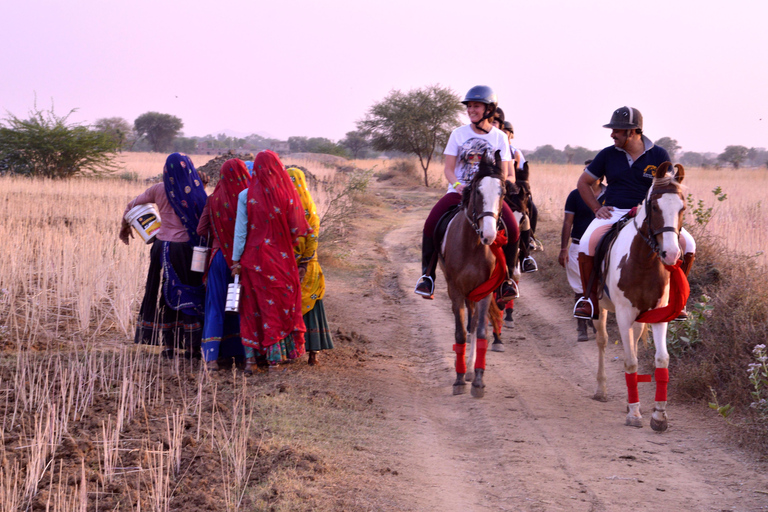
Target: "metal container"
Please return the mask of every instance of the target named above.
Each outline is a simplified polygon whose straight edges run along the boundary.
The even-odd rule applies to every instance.
[[[193,247],[193,252],[191,264],[191,270],[195,272],[205,272],[207,267],[208,257],[210,250],[208,247],[202,246]]]
[[[239,313],[239,309],[241,290],[241,286],[239,283],[239,275],[235,275],[234,282],[228,285],[225,310],[226,312],[235,313]]]

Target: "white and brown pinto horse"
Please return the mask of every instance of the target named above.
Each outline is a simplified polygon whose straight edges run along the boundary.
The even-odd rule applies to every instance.
[[[684,288],[687,299],[687,281],[683,284],[679,279],[680,273],[669,279],[674,272],[681,273],[678,261],[682,255],[679,239],[685,202],[680,184],[684,176],[684,167],[675,164],[676,174],[667,175],[672,165],[666,161],[655,170],[652,186],[636,214],[619,232],[603,263],[605,287],[603,296],[600,300],[600,318],[596,323],[599,354],[596,391],[593,399],[603,401],[607,399],[605,360],[605,351],[607,342],[606,321],[606,310],[615,312],[625,354],[624,363],[628,394],[628,412],[625,425],[643,427],[637,386],[638,374],[637,343],[649,315],[645,312],[662,313],[650,321],[655,348],[655,372],[656,388],[655,405],[650,423],[653,430],[662,431],[667,430],[667,416],[666,411],[669,356],[666,343],[668,321],[680,312],[668,312],[678,306],[681,299],[675,287]],[[649,375],[638,377],[642,383],[651,380]],[[674,283],[670,302],[670,281]],[[663,317],[665,321],[657,321]]]
[[[487,313],[494,289],[501,283],[490,284],[491,288],[483,298],[476,296],[476,290],[483,285],[488,286],[492,276],[497,277],[502,270],[506,278],[506,269],[496,257],[503,249],[492,244],[497,240],[499,218],[505,193],[505,182],[499,156],[497,151],[495,166],[488,163],[484,157],[471,183],[464,191],[461,210],[449,223],[441,248],[439,261],[445,277],[455,319],[455,343],[453,347],[456,357],[456,379],[453,385],[453,395],[466,393],[466,382],[471,380],[471,395],[477,397],[483,397],[485,385],[483,381],[487,343],[486,332],[488,321]],[[465,325],[465,308],[469,313],[468,326],[470,343],[469,366],[472,370],[468,371],[465,358],[468,335]]]

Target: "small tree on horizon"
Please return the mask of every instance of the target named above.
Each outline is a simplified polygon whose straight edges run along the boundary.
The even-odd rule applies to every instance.
[[[339,144],[346,148],[352,155],[354,159],[357,159],[360,154],[364,152],[371,145],[365,133],[358,131],[351,131],[346,133],[345,138],[340,141]]]
[[[173,115],[154,112],[148,112],[139,116],[134,122],[134,129],[138,138],[146,137],[153,151],[162,152],[169,150],[174,140],[179,134],[183,127],[183,123],[181,119]]]
[[[62,118],[54,113],[53,107],[49,110],[38,110],[36,104],[25,121],[9,113],[9,117],[5,119],[6,126],[0,125],[0,174],[9,173],[35,177],[58,178],[67,178],[80,175],[98,175],[117,171],[113,161],[119,146],[112,137],[103,132],[90,129],[86,126],[68,122],[68,117],[77,110],[75,108]]]
[[[747,158],[749,151],[747,147],[739,145],[732,145],[726,147],[723,153],[719,154],[717,158],[719,161],[732,164],[735,169],[739,168],[741,163]]]
[[[121,117],[112,117],[108,118],[98,118],[91,127],[97,131],[103,132],[113,138],[118,145],[119,149],[129,149],[136,140],[136,138],[133,127],[127,120]]]
[[[373,105],[368,111],[365,118],[357,123],[358,130],[368,136],[374,149],[381,151],[398,151],[416,155],[423,170],[425,186],[429,186],[427,171],[436,150],[445,146],[452,130],[460,124],[459,114],[463,109],[459,97],[453,90],[436,85],[431,85],[421,89],[411,90],[407,94],[395,89],[380,102]]]
[[[667,151],[669,155],[671,160],[674,161],[677,153],[681,148],[679,145],[677,140],[670,137],[663,137],[654,142],[654,144],[663,148]]]

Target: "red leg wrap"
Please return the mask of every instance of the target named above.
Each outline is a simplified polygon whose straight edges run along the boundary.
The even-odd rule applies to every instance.
[[[486,359],[486,355],[488,343],[486,339],[477,338],[476,356],[475,369],[485,369]]]
[[[669,373],[667,368],[657,368],[655,371],[656,389],[655,401],[667,401],[667,386],[669,379]]]
[[[456,354],[456,372],[459,374],[466,374],[466,367],[465,354],[466,344],[454,344],[453,349]]]
[[[628,390],[628,403],[630,404],[639,403],[638,385],[637,376],[637,372],[633,373],[625,373],[625,377]]]

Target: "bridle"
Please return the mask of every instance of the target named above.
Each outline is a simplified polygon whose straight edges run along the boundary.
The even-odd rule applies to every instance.
[[[496,220],[497,228],[500,226],[500,216],[503,205],[499,209],[499,213],[495,213],[491,211],[483,211],[479,213],[474,208],[477,190],[477,184],[481,180],[474,180],[470,185],[470,194],[468,204],[462,207],[465,216],[470,225],[478,236],[482,238],[482,229],[479,224],[484,217],[492,217]],[[501,200],[503,201],[506,189],[506,183],[500,177],[492,176],[485,176],[497,179],[501,182]],[[472,207],[472,212],[471,217],[468,211],[470,204]]]
[[[654,189],[652,186],[645,201],[645,218],[638,228],[635,217],[634,221],[635,227],[640,235],[654,254],[660,258],[660,248],[655,236],[668,232],[672,232],[679,237],[679,229],[672,226],[663,226],[658,229],[653,229],[651,225],[650,219],[652,211],[650,203],[653,195],[662,195],[669,192],[660,192],[654,193]]]

